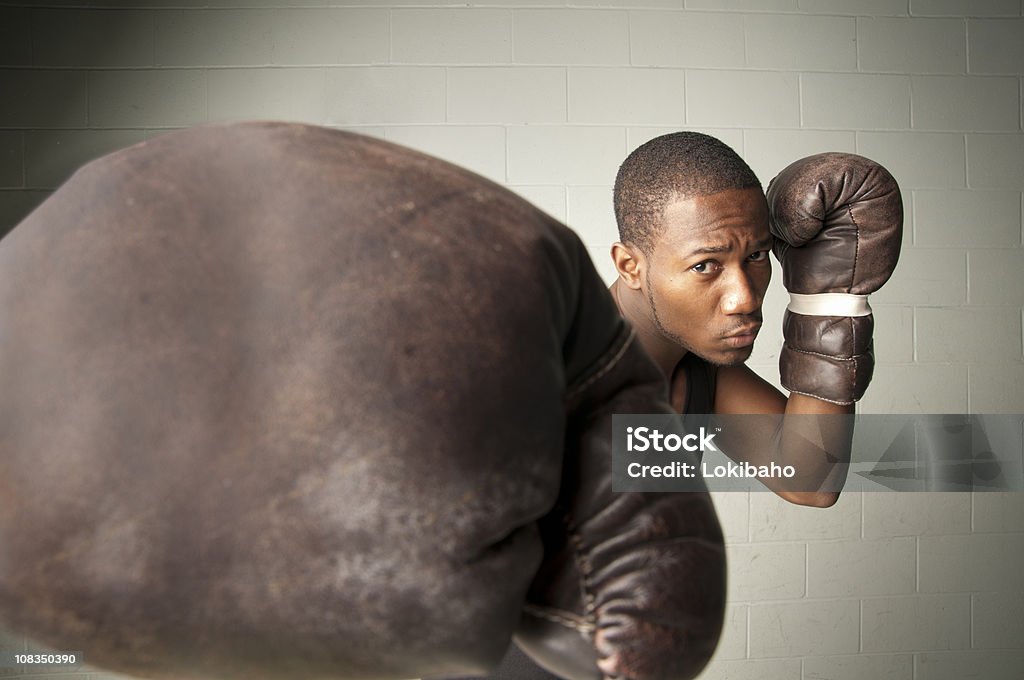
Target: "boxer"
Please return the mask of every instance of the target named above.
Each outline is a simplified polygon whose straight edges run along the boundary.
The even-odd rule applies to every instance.
[[[821,416],[850,414],[870,381],[874,364],[871,340],[873,323],[866,295],[882,286],[895,268],[901,243],[902,203],[897,183],[885,169],[870,160],[850,154],[820,154],[793,163],[771,182],[766,197],[754,172],[730,147],[712,137],[690,131],[659,136],[634,150],[621,165],[615,182],[614,203],[620,238],[610,251],[619,276],[610,289],[619,309],[670,382],[672,405],[678,412],[728,414],[780,414],[798,430],[799,414]],[[845,419],[822,418],[825,447],[808,446],[785,428],[768,436],[759,428],[723,433],[724,451],[739,463],[792,465],[799,473],[797,483],[775,478],[762,480],[781,497],[799,505],[829,507],[837,501],[844,477],[852,432]],[[787,398],[745,365],[762,324],[762,304],[771,276],[770,251],[779,258],[791,300],[783,323],[785,342],[780,358],[782,384],[791,392]]]
[[[622,164],[615,183],[614,204],[621,237],[611,251],[619,276],[610,289],[619,309],[670,383],[673,410],[688,413],[817,415],[816,420],[772,418],[762,427],[721,435],[724,451],[739,462],[791,464],[802,473],[795,480],[765,479],[766,484],[781,497],[796,504],[825,507],[835,504],[843,481],[852,433],[848,419],[826,417],[853,413],[853,402],[861,396],[871,375],[871,317],[865,313],[865,295],[881,286],[893,271],[899,250],[903,211],[897,184],[883,167],[851,154],[827,154],[796,162],[771,182],[767,201],[756,175],[734,151],[712,136],[683,132],[659,137],[636,149]],[[785,315],[786,344],[780,361],[784,385],[792,391],[788,399],[743,363],[750,355],[762,321],[762,302],[772,274],[768,251],[774,250],[783,262],[784,282],[800,303]],[[491,680],[553,680],[557,677],[534,665],[520,650],[512,648]],[[810,446],[801,434],[810,426],[825,439],[822,446]]]

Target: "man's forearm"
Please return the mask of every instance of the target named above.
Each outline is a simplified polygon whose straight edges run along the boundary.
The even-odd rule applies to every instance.
[[[761,466],[793,467],[794,477],[765,477],[759,479],[770,489],[789,501],[804,505],[831,505],[836,500],[845,480],[850,453],[853,430],[854,406],[834,404],[800,394],[792,394],[788,400],[775,389],[743,370],[733,369],[724,376],[734,394],[744,394],[745,400],[720,400],[724,428],[719,437],[723,452],[737,462]]]
[[[784,481],[793,488],[776,491],[787,500],[804,505],[828,506],[835,502],[845,482],[851,452],[854,406],[834,404],[794,392],[787,401],[778,437],[773,442],[774,458],[782,466],[790,465],[796,472],[796,476]]]

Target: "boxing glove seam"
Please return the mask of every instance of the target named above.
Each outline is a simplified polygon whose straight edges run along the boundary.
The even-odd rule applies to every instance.
[[[635,337],[635,332],[632,327],[626,326],[606,352],[602,354],[595,363],[598,367],[595,372],[573,385],[567,386],[565,399],[570,400],[588,388],[613,369],[625,354]]]
[[[830,403],[840,405],[848,405],[856,403],[856,400],[837,400],[828,398],[812,393],[790,388],[789,386],[784,384],[783,386],[792,393],[800,394],[806,396]]]
[[[868,351],[857,354],[852,354],[846,357],[807,350],[799,349],[795,347],[790,343],[786,343],[786,346],[790,351],[802,354],[820,357],[833,360],[846,362],[855,360],[859,357],[867,356]]]
[[[850,330],[852,338],[852,348],[858,348],[857,339],[857,323],[850,323]],[[855,354],[854,357],[859,356]]]
[[[549,608],[527,603],[524,607],[524,612],[533,616],[574,629],[586,637],[590,637],[596,628],[596,624],[579,620],[579,617],[571,612],[567,612],[559,609]]]
[[[847,203],[845,206],[851,223],[854,225],[855,242],[854,255],[854,259],[848,290],[852,290],[857,277],[857,269],[859,261],[860,243],[861,228],[854,216],[852,207],[852,203]]]
[[[596,597],[593,592],[592,583],[592,566],[587,558],[583,549],[583,541],[579,533],[572,529],[572,517],[566,513],[565,521],[570,540],[573,546],[573,555],[580,570],[584,609],[583,616],[596,625],[596,619],[594,615],[596,610]]]

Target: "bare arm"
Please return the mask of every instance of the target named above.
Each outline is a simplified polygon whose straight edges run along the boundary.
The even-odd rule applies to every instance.
[[[714,410],[718,414],[760,414],[783,417],[766,418],[759,423],[752,417],[749,428],[732,428],[720,435],[723,451],[737,462],[747,462],[759,466],[774,462],[781,466],[792,465],[798,475],[791,479],[767,478],[761,480],[777,495],[795,504],[827,508],[837,502],[849,461],[853,430],[851,418],[817,418],[800,416],[854,414],[854,405],[838,405],[796,393],[786,397],[746,366],[719,367]]]

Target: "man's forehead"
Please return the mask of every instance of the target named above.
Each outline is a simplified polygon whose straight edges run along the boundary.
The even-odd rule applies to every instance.
[[[664,209],[661,239],[670,243],[676,248],[688,245],[692,247],[724,248],[737,241],[752,242],[762,245],[770,245],[771,239],[768,224],[767,204],[760,188],[732,190],[702,196],[677,197],[667,202]]]

